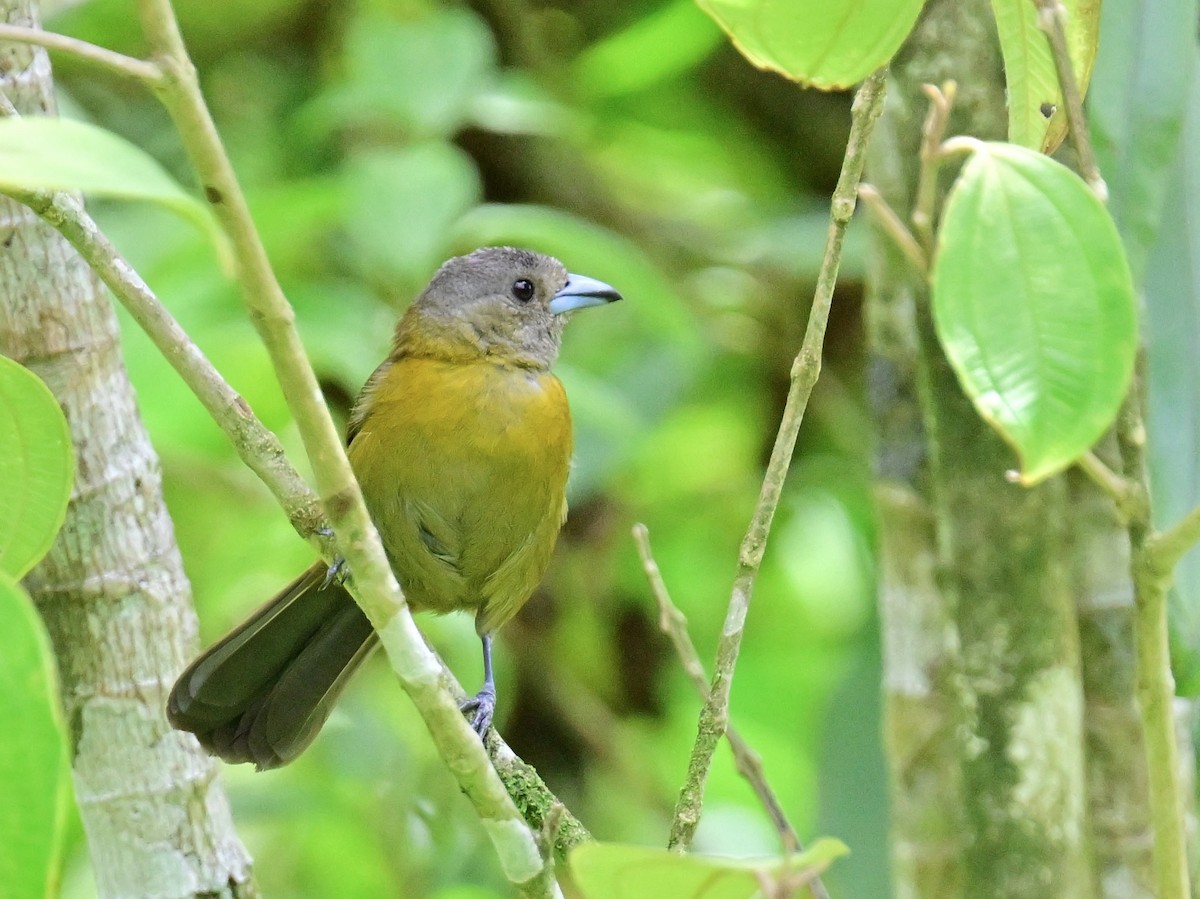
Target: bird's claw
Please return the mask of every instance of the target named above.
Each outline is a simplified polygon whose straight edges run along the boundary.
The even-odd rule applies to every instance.
[[[324,581],[319,589],[323,590],[336,580],[340,582],[344,581],[346,565],[344,557],[338,556],[328,568]]]
[[[460,710],[469,717],[472,728],[483,740],[492,724],[495,710],[496,697],[494,689],[484,687],[473,697],[464,701],[460,705]]]

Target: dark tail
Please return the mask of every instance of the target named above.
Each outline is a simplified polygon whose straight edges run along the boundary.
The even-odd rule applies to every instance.
[[[193,733],[207,751],[231,763],[253,762],[259,770],[285,765],[301,753],[315,738],[350,677],[378,642],[370,623],[346,591],[336,582],[322,588],[328,567],[318,562],[192,663],[176,682],[168,701],[167,712],[173,727]]]

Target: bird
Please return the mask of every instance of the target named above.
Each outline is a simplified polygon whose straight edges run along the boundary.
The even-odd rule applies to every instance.
[[[565,317],[577,310],[622,299],[609,284],[569,272],[559,260],[524,248],[488,247],[446,261],[398,321],[390,354],[367,380],[354,405],[347,430],[347,455],[390,563],[413,611],[472,611],[482,645],[485,680],[479,692],[461,706],[482,738],[493,722],[496,692],[492,666],[492,635],[518,612],[543,578],[566,513],[566,487],[573,446],[571,417],[564,387],[550,369],[559,352]],[[377,635],[333,567],[319,560],[186,667],[169,694],[166,715],[174,728],[194,734],[206,751],[230,763],[251,762],[261,771],[293,761],[316,737],[349,680],[377,645]]]

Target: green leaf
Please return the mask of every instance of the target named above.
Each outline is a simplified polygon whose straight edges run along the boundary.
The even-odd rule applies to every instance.
[[[993,13],[996,21],[1004,59],[1009,110],[1009,140],[1019,145],[1051,153],[1067,135],[1066,112],[1048,39],[1038,25],[1038,9],[1031,0],[992,0]],[[1099,41],[1100,17],[1100,0],[1061,0],[1066,10],[1066,30],[1069,55],[1082,92],[1086,93]]]
[[[673,0],[624,29],[589,47],[576,61],[573,83],[592,96],[615,96],[642,90],[693,68],[706,58],[722,40],[722,32],[698,10],[693,0]]]
[[[58,703],[54,665],[48,638],[28,596],[12,578],[0,572],[0,718],[4,723],[4,739],[0,740],[0,847],[0,882],[4,895],[16,897],[56,897],[68,794],[68,781],[65,732]]]
[[[835,859],[849,852],[840,841],[822,837],[807,850],[789,859],[735,860],[679,854],[656,848],[596,842],[586,843],[571,851],[569,863],[577,884],[588,899],[740,899],[748,899],[759,895],[765,884],[801,886],[819,874]]]
[[[1031,485],[1063,469],[1089,448],[1113,421],[1130,382],[1137,340],[1135,303],[1131,276],[1116,229],[1100,201],[1074,173],[1040,153],[1010,144],[980,143],[950,191],[941,227],[933,277],[933,314],[938,336],[963,387],[979,411],[1015,449],[1021,460],[1021,481]]]
[[[923,5],[923,0],[823,0],[819,3],[806,3],[795,0],[697,0],[698,5],[728,33],[735,46],[755,67],[775,71],[800,83],[824,89],[845,89],[859,82],[890,60],[910,32]]]
[[[474,205],[482,191],[479,175],[470,156],[454,145],[443,141],[431,141],[400,148],[360,150],[346,165],[347,189],[346,229],[357,267],[373,282],[406,279],[417,289],[433,269],[445,258],[450,229],[461,216]]]
[[[403,22],[376,13],[355,17],[345,39],[344,64],[346,72],[341,82],[317,98],[307,113],[322,127],[353,125],[391,125],[401,128],[409,136],[429,138],[449,136],[466,122],[474,101],[494,77],[496,50],[491,32],[479,16],[467,9],[440,9]]]
[[[1200,19],[1200,3],[1195,0],[1128,0],[1105,3],[1101,26],[1101,41],[1104,51],[1097,62],[1089,107],[1089,121],[1099,166],[1109,188],[1109,208],[1124,241],[1136,284],[1141,282],[1147,254],[1162,226],[1162,212],[1190,96],[1194,97],[1193,77],[1198,55],[1194,30],[1180,25]]]
[[[5,485],[0,491],[0,571],[18,580],[47,552],[63,521],[72,484],[73,460],[70,435],[66,421],[53,394],[37,376],[11,359],[0,355],[0,484]]]
[[[84,122],[50,117],[0,118],[0,189],[66,191],[77,191],[96,196],[156,202],[192,221],[214,241],[223,254],[227,253],[226,240],[207,207],[187,192],[148,154],[115,134]]]

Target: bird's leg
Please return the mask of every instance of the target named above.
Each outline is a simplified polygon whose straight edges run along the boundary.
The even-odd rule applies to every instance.
[[[346,574],[344,557],[338,555],[328,567],[325,578],[318,590],[325,590],[336,578],[340,584],[344,582]],[[316,529],[315,533],[322,537],[331,538],[335,535],[331,528],[321,527]]]
[[[471,726],[481,738],[484,738],[492,722],[495,710],[496,694],[493,673],[491,652],[492,648],[492,636],[489,634],[481,636],[484,668],[484,683],[475,696],[465,701],[460,705],[460,709],[471,716]]]
[[[344,582],[345,577],[347,573],[345,558],[339,555],[328,567],[325,578],[321,585],[318,589],[323,590],[336,580],[340,583]]]

